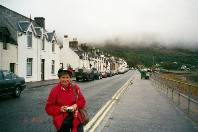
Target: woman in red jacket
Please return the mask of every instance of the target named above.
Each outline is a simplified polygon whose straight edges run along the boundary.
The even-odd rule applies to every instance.
[[[78,113],[78,108],[83,108],[85,105],[86,101],[80,90],[79,86],[75,84],[74,87],[73,84],[71,82],[71,78],[72,72],[70,69],[66,69],[62,68],[58,70],[59,83],[54,87],[52,88],[47,100],[45,109],[47,114],[51,116],[53,116],[53,122],[57,130],[57,132],[59,132],[63,121],[68,115],[68,108],[72,108],[72,111],[74,118],[72,122],[73,127],[72,128],[72,132],[83,132],[82,118],[79,112]],[[77,102],[72,88],[73,87],[76,89],[76,90],[78,94],[78,98]]]

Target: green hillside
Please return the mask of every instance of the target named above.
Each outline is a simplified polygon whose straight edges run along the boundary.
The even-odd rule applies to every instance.
[[[174,70],[180,70],[182,66],[183,65],[184,65],[188,68],[193,71],[196,70],[198,70],[198,50],[193,50],[178,48],[170,48],[159,46],[141,47],[132,48],[130,47],[124,46],[124,47],[109,45],[102,47],[102,49],[103,51],[113,56],[120,57],[126,60],[130,67],[135,67],[138,65],[143,65],[146,67],[153,67],[151,66],[160,67],[165,69]]]

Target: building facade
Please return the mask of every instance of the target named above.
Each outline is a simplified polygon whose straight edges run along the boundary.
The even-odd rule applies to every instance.
[[[57,72],[60,67],[76,69],[74,68],[83,68],[90,69],[95,68],[100,71],[109,70],[116,70],[120,67],[127,67],[127,64],[123,59],[117,60],[109,55],[104,55],[100,50],[93,47],[89,50],[86,44],[79,45],[77,39],[75,38],[70,42],[66,34],[63,39],[63,44],[61,48],[56,35],[55,31],[49,32],[45,27],[45,18],[41,17],[35,17],[33,20],[15,12],[7,8],[0,5],[0,69],[10,70],[20,76],[25,78],[26,82],[46,80],[54,79],[58,79]]]
[[[73,69],[74,70],[79,67],[82,60],[79,58],[78,54],[77,54],[70,48],[69,43],[69,39],[67,35],[65,35],[63,40],[63,44],[60,51],[60,67],[69,68]]]
[[[3,30],[0,30],[0,53],[1,57],[0,62],[0,68],[10,70],[20,76],[24,77],[26,80],[26,82],[35,81],[47,80],[52,79],[57,79],[57,71],[60,65],[60,50],[58,41],[56,36],[55,31],[49,33],[45,28],[45,19],[42,17],[38,17],[33,20],[4,7],[0,5],[0,28]]]

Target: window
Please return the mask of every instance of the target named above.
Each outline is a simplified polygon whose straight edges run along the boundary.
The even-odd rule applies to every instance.
[[[32,47],[32,32],[27,32],[27,45],[28,47]]]
[[[15,65],[15,63],[10,63],[10,71],[14,73]]]
[[[42,45],[41,49],[44,50],[45,48],[45,37],[43,37],[42,44]]]
[[[52,52],[56,51],[55,50],[55,41],[53,39],[52,44]]]
[[[7,37],[3,36],[3,49],[7,50],[7,47],[6,38]]]
[[[56,61],[52,60],[52,66],[51,73],[54,74],[55,72],[54,73],[55,69],[55,62]]]
[[[32,76],[32,63],[33,59],[32,58],[28,58],[27,61],[27,68],[26,75],[28,76]]]

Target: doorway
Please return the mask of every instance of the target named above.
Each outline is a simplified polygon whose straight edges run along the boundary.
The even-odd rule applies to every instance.
[[[46,79],[43,77],[45,77],[44,73],[45,69],[45,59],[42,59],[41,62],[41,79],[42,81]]]

